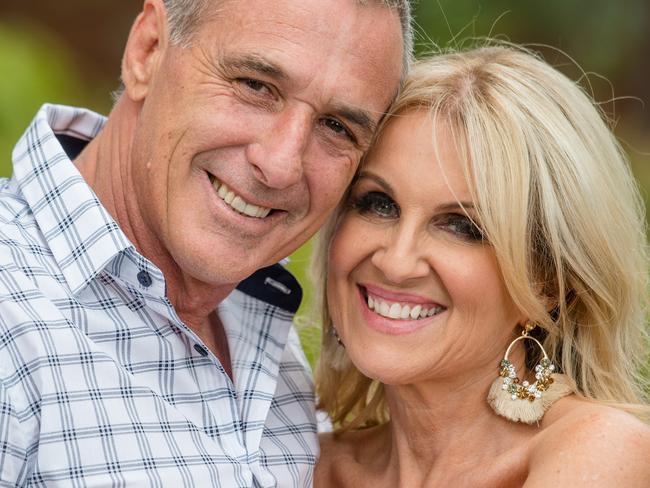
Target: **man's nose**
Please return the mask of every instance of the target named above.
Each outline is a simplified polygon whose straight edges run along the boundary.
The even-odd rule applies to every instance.
[[[430,267],[427,261],[419,234],[413,229],[401,227],[387,231],[386,240],[372,255],[371,261],[381,272],[388,281],[395,284],[400,284],[413,279],[426,277],[430,271]]]
[[[267,187],[277,189],[286,189],[299,182],[303,175],[303,160],[309,141],[309,135],[312,129],[312,123],[311,116],[307,110],[299,108],[285,110],[276,116],[274,123],[269,125],[259,139],[248,147],[247,154],[248,162],[252,165],[255,176]]]

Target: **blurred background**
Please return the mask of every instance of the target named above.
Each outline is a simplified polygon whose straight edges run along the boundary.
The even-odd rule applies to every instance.
[[[628,153],[632,166],[646,197],[650,186],[650,22],[650,0],[644,0],[455,0],[421,0],[415,6],[415,17],[418,34],[418,53],[435,51],[437,47],[463,47],[476,38],[491,37],[524,44],[541,52],[547,61],[583,85],[601,105]],[[142,6],[142,0],[66,0],[60,3],[41,0],[0,0],[0,176],[10,176],[12,148],[42,103],[49,102],[83,106],[107,114],[111,106],[111,92],[118,87],[120,59],[131,23]],[[304,270],[310,250],[307,244],[293,255],[290,266],[304,285],[308,300],[310,293]],[[304,326],[301,332],[309,357],[313,361],[317,353],[318,330]]]

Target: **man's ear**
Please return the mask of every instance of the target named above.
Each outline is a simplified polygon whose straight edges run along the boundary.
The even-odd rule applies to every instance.
[[[128,38],[122,61],[122,80],[124,84],[126,96],[134,101],[142,101],[146,98],[155,74],[160,64],[164,51],[168,44],[168,31],[166,10],[161,0],[145,0],[142,11],[135,20]]]

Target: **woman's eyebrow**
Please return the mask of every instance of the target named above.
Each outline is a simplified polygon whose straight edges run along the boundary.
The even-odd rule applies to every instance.
[[[469,201],[461,201],[453,200],[453,201],[442,203],[436,207],[436,211],[440,212],[456,210],[475,210],[475,206],[473,202]],[[392,195],[393,193],[393,188],[385,179],[367,170],[361,170],[357,178],[357,182],[362,179],[370,179],[384,189],[387,194]]]
[[[387,181],[381,177],[369,171],[365,170],[361,170],[357,178],[357,181],[364,179],[369,179],[373,181],[383,188],[388,194],[393,194],[393,189]]]
[[[457,201],[453,201],[448,203],[444,203],[438,206],[438,210],[446,211],[450,210],[465,209],[474,209],[475,207],[474,202]]]

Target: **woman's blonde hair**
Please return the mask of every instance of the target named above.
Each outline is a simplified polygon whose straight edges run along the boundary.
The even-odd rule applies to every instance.
[[[493,46],[431,57],[415,64],[387,120],[411,110],[424,110],[450,128],[466,165],[465,171],[483,232],[493,248],[508,291],[520,310],[539,326],[548,355],[574,383],[578,395],[625,408],[645,416],[643,379],[639,372],[648,352],[646,338],[647,260],[644,205],[623,151],[593,101],[578,85],[528,51],[510,46]],[[321,359],[317,372],[317,385],[320,404],[340,429],[358,428],[385,422],[388,418],[382,385],[362,375],[349,360],[332,333],[332,321],[327,308],[326,277],[329,243],[345,210],[344,200],[322,231],[315,247],[312,269],[323,332]]]

